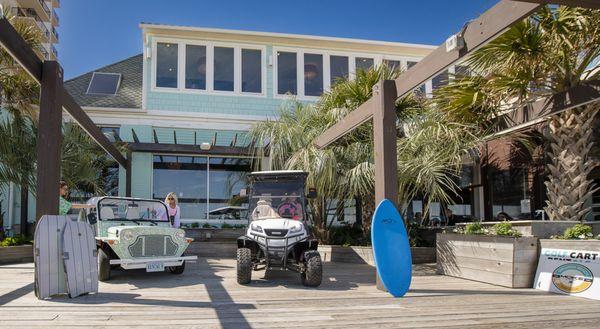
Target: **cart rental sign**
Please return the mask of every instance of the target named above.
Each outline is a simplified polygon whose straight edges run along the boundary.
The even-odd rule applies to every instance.
[[[547,291],[600,300],[600,252],[563,249],[555,249],[543,248],[540,255],[534,286],[534,288]]]

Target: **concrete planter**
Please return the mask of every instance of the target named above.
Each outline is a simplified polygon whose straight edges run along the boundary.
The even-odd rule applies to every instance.
[[[537,265],[538,253],[538,237],[522,237],[518,238],[510,237],[475,235],[468,235],[449,233],[437,235],[437,265],[438,273],[512,288],[519,288],[532,287]]]
[[[375,264],[371,247],[352,246],[320,245],[318,249],[323,261],[350,263],[357,263],[368,264],[374,266]],[[435,248],[431,247],[412,247],[411,250],[413,264],[428,263],[435,263],[436,259]]]
[[[540,239],[540,248],[564,249],[585,250],[600,252],[600,240],[570,240],[548,239]]]
[[[18,263],[33,262],[33,245],[22,245],[20,246],[16,246],[0,247],[0,264],[14,263]]]
[[[541,239],[547,239],[554,235],[562,235],[566,229],[581,222],[575,221],[554,221],[524,220],[522,221],[511,221],[512,227],[518,231],[524,236],[535,236]],[[594,234],[600,234],[600,222],[584,222],[584,224],[591,226]],[[498,222],[481,222],[481,225],[486,228],[490,228]],[[456,226],[465,226],[470,223],[457,223]]]

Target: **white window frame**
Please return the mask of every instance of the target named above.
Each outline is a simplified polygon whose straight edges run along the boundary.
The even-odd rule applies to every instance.
[[[267,49],[266,45],[244,44],[225,42],[218,42],[198,40],[181,39],[158,37],[154,37],[152,41],[151,52],[152,50],[151,59],[152,60],[150,77],[151,81],[151,91],[197,94],[207,94],[214,95],[235,96],[266,97],[267,81],[267,66],[266,55]],[[178,48],[178,64],[177,88],[160,87],[156,87],[157,49],[157,43],[168,43],[177,44]],[[185,88],[185,72],[186,58],[185,53],[186,49],[186,45],[197,45],[206,47],[206,89],[191,89]],[[226,91],[214,90],[214,47],[234,48],[234,91]],[[241,92],[241,49],[261,50],[261,93]]]

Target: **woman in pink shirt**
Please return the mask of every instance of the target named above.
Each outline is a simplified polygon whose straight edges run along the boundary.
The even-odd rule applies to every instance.
[[[179,228],[180,226],[180,208],[177,204],[178,202],[176,194],[173,192],[169,192],[171,193],[168,193],[165,199],[165,203],[167,204],[168,214],[169,221],[171,222],[171,226],[175,228]]]

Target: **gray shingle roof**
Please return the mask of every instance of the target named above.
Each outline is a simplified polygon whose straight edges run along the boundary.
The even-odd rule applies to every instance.
[[[143,59],[142,54],[140,54],[103,67],[74,78],[64,82],[65,88],[72,96],[79,105],[83,107],[99,107],[122,108],[136,108],[140,109],[142,106],[142,99]],[[93,72],[122,73],[120,85],[116,95],[90,95],[86,94],[87,89]]]

